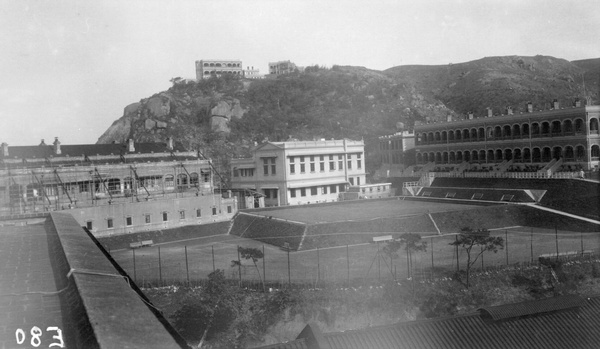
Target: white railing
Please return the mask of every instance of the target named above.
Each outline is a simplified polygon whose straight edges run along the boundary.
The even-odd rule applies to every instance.
[[[558,179],[568,179],[581,178],[580,172],[557,172],[550,175],[546,173],[536,172],[465,172],[461,173],[449,172],[430,172],[429,175],[434,177],[443,178],[505,178],[528,179],[545,179],[549,178]]]

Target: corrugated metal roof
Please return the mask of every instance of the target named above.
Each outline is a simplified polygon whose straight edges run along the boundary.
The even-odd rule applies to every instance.
[[[483,316],[489,316],[495,321],[524,316],[567,309],[575,307],[580,307],[586,302],[582,297],[575,295],[565,295],[567,296],[554,297],[533,302],[527,302],[512,304],[481,308],[479,310]]]
[[[569,348],[600,348],[600,297],[584,298],[576,296],[563,296],[546,300],[526,302],[504,306],[485,308],[487,313],[500,314],[498,319],[511,321],[491,321],[479,312],[458,316],[398,323],[393,325],[381,326],[358,330],[322,334],[331,349],[413,349],[454,348],[458,349],[533,348],[558,349]],[[266,348],[293,349],[296,341]],[[308,349],[318,349],[309,345]]]

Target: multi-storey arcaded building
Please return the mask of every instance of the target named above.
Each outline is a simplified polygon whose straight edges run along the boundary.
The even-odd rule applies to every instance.
[[[213,178],[210,160],[200,159],[198,153],[175,147],[170,137],[166,143],[134,143],[132,139],[124,144],[106,144],[62,145],[57,138],[52,145],[47,145],[43,142],[36,146],[9,146],[3,142],[0,154],[0,216],[36,215],[51,211],[68,210],[79,222],[97,235],[116,234],[145,230],[163,229],[176,226],[211,222],[228,219],[235,213],[237,206],[234,199],[224,198],[220,195],[213,195]]]
[[[433,123],[415,125],[415,134],[416,160],[417,164],[425,164],[431,162],[438,164],[455,164],[464,162],[479,163],[497,163],[510,160],[515,164],[544,164],[556,159],[561,161],[566,166],[574,165],[587,170],[598,168],[600,156],[600,139],[599,130],[600,106],[582,106],[579,100],[574,101],[573,106],[561,108],[558,101],[554,100],[552,109],[535,111],[531,103],[527,104],[527,112],[515,114],[510,106],[500,115],[494,115],[490,107],[486,116],[475,116],[471,113],[464,119]]]
[[[364,147],[364,141],[345,140],[336,140],[275,142],[263,143],[253,150],[253,158],[243,159],[232,159],[231,164],[233,175],[231,181],[233,189],[250,189],[264,195],[264,202],[266,206],[290,205],[337,201],[340,199],[340,193],[345,192],[348,186],[358,186],[365,184]]]
[[[288,60],[287,61],[269,62],[269,74],[276,75],[288,74],[294,72],[297,68],[297,66],[292,62]]]
[[[196,68],[196,79],[199,80],[211,77],[212,76],[221,76],[225,74],[235,74],[241,77],[243,74],[243,68],[241,60],[200,60],[195,62]]]

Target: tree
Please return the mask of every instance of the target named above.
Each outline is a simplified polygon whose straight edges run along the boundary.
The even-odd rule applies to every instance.
[[[263,258],[264,256],[263,252],[259,249],[250,247],[246,248],[238,246],[238,250],[239,256],[247,260],[251,259],[257,271],[258,275],[263,287],[263,293],[265,290],[265,283],[262,277],[259,269],[257,265],[257,261]],[[232,260],[232,267],[236,267],[241,268],[241,260]],[[240,276],[241,278],[241,273]]]
[[[466,287],[469,288],[470,284],[470,271],[472,267],[478,259],[484,252],[489,251],[496,253],[500,249],[504,249],[504,241],[502,237],[495,237],[490,235],[490,231],[486,229],[478,229],[476,231],[469,227],[462,228],[455,241],[451,242],[450,245],[463,248],[467,254],[466,277]],[[473,248],[478,245],[480,248],[475,250],[475,254],[473,254]]]
[[[391,259],[398,256],[397,252],[404,244],[407,258],[407,272],[409,277],[413,276],[412,275],[412,251],[426,251],[427,246],[427,242],[423,241],[419,234],[411,233],[404,233],[396,239],[389,241],[383,249],[383,252],[387,254]]]

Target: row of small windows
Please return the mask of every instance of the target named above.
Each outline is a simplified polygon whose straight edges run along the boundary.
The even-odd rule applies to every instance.
[[[490,127],[484,128],[485,127],[457,130],[441,131],[425,133],[417,133],[416,138],[416,144],[426,144],[452,142],[459,142],[522,138],[551,136],[564,136],[584,134],[587,132],[586,128],[586,124],[583,119],[574,119],[576,121],[568,120],[550,122],[546,121],[539,123],[538,122],[519,124]],[[599,126],[598,119],[592,118],[589,122],[589,134],[599,134]]]
[[[417,153],[417,164],[424,164],[429,162],[444,163],[448,164],[465,162],[499,162],[512,160],[516,162],[548,162],[554,159],[562,158],[566,161],[587,161],[586,151],[584,145],[578,145],[575,147],[571,146],[561,147],[560,146],[539,148],[539,147],[530,148],[498,149],[494,150],[490,149],[486,150],[431,152]],[[590,149],[591,157],[591,161],[597,161],[600,157],[600,145],[592,145]]]
[[[290,198],[296,198],[297,196],[304,197],[309,196],[307,195],[313,196],[329,194],[334,194],[338,192],[346,192],[346,184],[333,184],[335,185],[323,186],[317,186],[305,188],[293,188],[289,189],[290,194]]]
[[[336,155],[329,154],[331,155],[307,156],[299,156],[295,157],[293,156],[289,157],[289,164],[290,174],[295,174],[297,169],[299,169],[299,173],[305,173],[308,165],[309,171],[312,173],[316,172],[316,167],[318,162],[319,172],[325,172],[326,166],[331,171],[335,171],[337,165],[337,170],[342,171],[344,168],[344,156],[340,154]],[[347,154],[346,166],[349,171],[353,168],[353,154]],[[356,169],[362,169],[362,153],[356,153]],[[298,168],[296,166],[298,163]]]
[[[128,227],[133,226],[134,222],[134,216],[125,216],[125,225]],[[114,218],[107,218],[106,220],[107,228],[110,229],[114,228]],[[152,223],[152,214],[144,214],[144,223],[148,224]],[[165,211],[161,213],[162,222],[169,222],[169,213]],[[178,213],[180,220],[186,220],[186,211],[181,209]],[[202,212],[200,208],[195,210],[196,218],[202,218]],[[87,229],[91,230],[93,227],[93,221],[90,220],[86,222]],[[217,207],[212,207],[212,215],[214,216],[218,214]],[[233,210],[232,206],[227,206],[227,213],[232,214]]]
[[[382,150],[402,150],[402,140],[383,140],[385,141],[380,141],[379,145],[379,149]]]
[[[206,63],[206,62],[202,65],[205,67],[241,67],[241,63]]]
[[[209,75],[214,74],[218,75],[223,74],[236,74],[240,75],[243,73],[240,71],[223,71],[214,70],[210,71],[204,71],[204,75]]]

